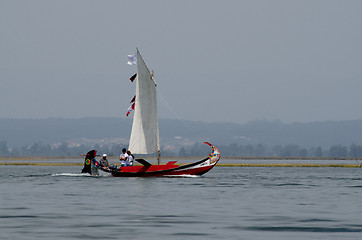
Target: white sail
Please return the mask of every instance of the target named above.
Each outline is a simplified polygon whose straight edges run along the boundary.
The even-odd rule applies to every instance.
[[[129,148],[130,151],[135,154],[148,154],[157,152],[160,153],[158,123],[157,100],[156,89],[157,85],[153,77],[143,59],[138,49],[137,50],[137,69],[136,88],[135,109],[132,128],[130,139]]]

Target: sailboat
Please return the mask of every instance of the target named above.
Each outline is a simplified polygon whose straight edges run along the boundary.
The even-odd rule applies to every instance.
[[[135,80],[136,82],[136,93],[134,109],[134,114],[129,146],[129,150],[134,154],[157,154],[157,164],[154,165],[143,159],[135,159],[140,165],[133,166],[119,167],[109,169],[99,168],[101,171],[110,173],[115,177],[158,177],[169,176],[192,175],[201,175],[211,170],[217,164],[220,159],[220,152],[218,148],[207,142],[203,142],[212,148],[211,154],[202,160],[190,164],[180,165],[176,165],[177,161],[170,161],[165,164],[161,164],[160,159],[161,155],[159,139],[158,117],[157,108],[157,85],[154,78],[154,74],[150,72],[140,52],[137,47],[136,52],[136,58],[137,72]],[[88,160],[94,158],[96,153],[92,150],[87,154],[85,163],[94,162]]]

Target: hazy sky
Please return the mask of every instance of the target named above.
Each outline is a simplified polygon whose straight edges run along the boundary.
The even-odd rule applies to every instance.
[[[159,117],[214,122],[230,122],[243,123],[254,119],[280,120],[284,122],[301,122],[362,119],[362,32],[362,1],[344,0],[337,1],[327,0],[220,1],[202,0],[105,1],[65,0],[60,1],[38,0],[26,1],[0,0],[0,118],[46,118],[51,117],[74,118],[95,116],[100,117],[124,117],[135,90],[135,84],[128,80],[136,71],[135,66],[127,66],[127,55],[133,53],[138,45],[149,67],[154,70],[159,94]]]

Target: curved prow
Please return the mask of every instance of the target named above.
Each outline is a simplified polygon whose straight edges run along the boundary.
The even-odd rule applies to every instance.
[[[92,165],[91,163],[94,158],[95,158],[97,152],[96,150],[92,150],[88,152],[85,156],[84,166],[82,170],[82,173],[87,173],[91,174],[92,173],[91,169]]]
[[[220,150],[216,147],[208,142],[203,142],[206,144],[212,147],[212,152],[213,153],[209,154],[210,164],[216,165],[217,163],[220,159]]]

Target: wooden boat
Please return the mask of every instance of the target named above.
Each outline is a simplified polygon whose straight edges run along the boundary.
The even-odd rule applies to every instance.
[[[207,142],[204,143],[212,147],[212,153],[204,159],[191,164],[181,165],[176,165],[176,161],[170,161],[165,164],[160,164],[160,150],[157,105],[157,85],[154,79],[154,74],[150,72],[145,62],[138,49],[133,57],[134,62],[137,66],[137,73],[135,78],[136,84],[136,94],[134,98],[134,114],[129,146],[129,150],[134,154],[150,154],[157,153],[157,164],[153,165],[144,159],[134,159],[142,165],[138,166],[133,166],[106,168],[89,167],[86,163],[93,165],[96,152],[93,150],[88,153],[85,159],[84,171],[93,174],[98,174],[101,172],[111,173],[114,177],[156,177],[169,176],[192,175],[201,175],[212,169],[220,159],[220,150],[213,145]]]

